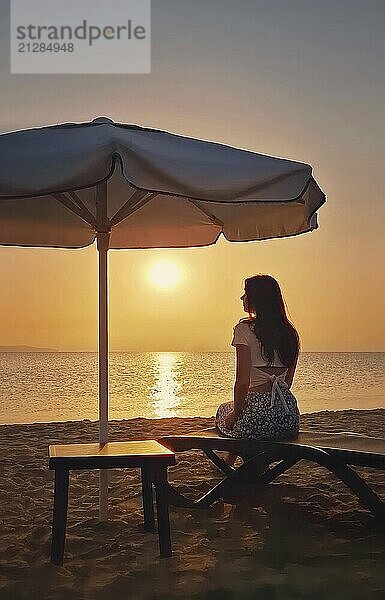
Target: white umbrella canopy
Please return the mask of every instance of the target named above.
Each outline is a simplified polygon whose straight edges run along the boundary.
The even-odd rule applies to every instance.
[[[92,244],[101,225],[97,213],[98,184],[106,184],[106,218],[102,228],[111,230],[109,248],[147,248],[200,246],[215,243],[221,232],[230,241],[258,240],[295,235],[317,228],[316,212],[325,201],[325,197],[312,176],[312,168],[307,164],[263,155],[219,144],[181,136],[158,130],[116,123],[102,116],[89,123],[58,125],[7,133],[0,136],[0,244],[76,248]]]
[[[107,251],[111,248],[155,248],[204,246],[215,243],[222,233],[228,241],[249,241],[298,235],[317,228],[317,211],[327,199],[313,177],[311,166],[304,163],[268,156],[212,142],[182,136],[159,130],[114,122],[104,116],[87,123],[69,123],[0,134],[0,245],[39,247],[81,248],[90,245],[97,239],[99,254],[99,398],[100,444],[108,440],[108,330],[107,307]],[[106,515],[106,499],[102,493],[101,516]]]

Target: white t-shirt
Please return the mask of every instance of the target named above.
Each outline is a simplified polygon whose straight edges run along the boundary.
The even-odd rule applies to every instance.
[[[270,379],[270,375],[259,370],[258,367],[266,367],[268,361],[262,354],[261,342],[255,335],[253,329],[254,322],[240,321],[234,328],[233,338],[231,344],[232,346],[241,345],[245,345],[250,348],[251,360],[250,387],[254,387],[267,382],[266,381]],[[286,371],[282,375],[286,374],[287,368],[281,361],[277,352],[275,350],[274,355],[274,363],[270,366],[279,367],[286,367]]]

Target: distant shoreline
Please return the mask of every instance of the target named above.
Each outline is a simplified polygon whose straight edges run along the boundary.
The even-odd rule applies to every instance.
[[[55,353],[78,354],[82,353],[87,354],[97,354],[98,350],[63,350],[25,346],[0,346],[0,353]],[[176,353],[201,354],[226,354],[233,353],[233,350],[110,350],[108,354],[136,354],[159,353],[167,353],[171,354]],[[340,350],[318,351],[316,350],[310,351],[303,350],[300,354],[381,354],[385,353],[385,350],[374,350],[370,351],[360,350],[338,351]]]
[[[5,352],[14,353],[19,353],[40,352],[57,353],[62,351],[57,349],[47,348],[36,347],[23,345],[17,346],[0,346],[0,352],[7,353]]]

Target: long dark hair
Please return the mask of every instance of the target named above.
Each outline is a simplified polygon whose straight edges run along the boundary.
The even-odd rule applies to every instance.
[[[299,335],[294,326],[288,319],[282,294],[278,282],[271,276],[261,274],[245,279],[245,291],[248,303],[250,316],[254,313],[256,317],[253,323],[253,329],[256,336],[260,341],[262,353],[268,362],[267,366],[272,366],[274,362],[274,351],[277,351],[281,361],[285,366],[290,367],[295,363],[300,347],[300,340]]]

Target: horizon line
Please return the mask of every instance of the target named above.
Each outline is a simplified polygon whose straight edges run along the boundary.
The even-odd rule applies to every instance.
[[[98,354],[98,350],[78,350],[54,349],[47,348],[41,349],[32,347],[20,346],[18,350],[18,346],[0,346],[0,353],[21,353],[26,354],[39,353],[43,354],[58,353],[83,353]],[[233,353],[233,350],[212,350],[208,349],[202,350],[159,350],[155,349],[151,350],[129,350],[109,350],[108,354],[125,353],[134,353],[138,354],[145,353],[219,353]],[[299,354],[310,353],[385,353],[385,350],[301,350]],[[11,348],[9,349],[2,349],[4,348]],[[22,348],[29,348],[27,349],[20,349]]]

